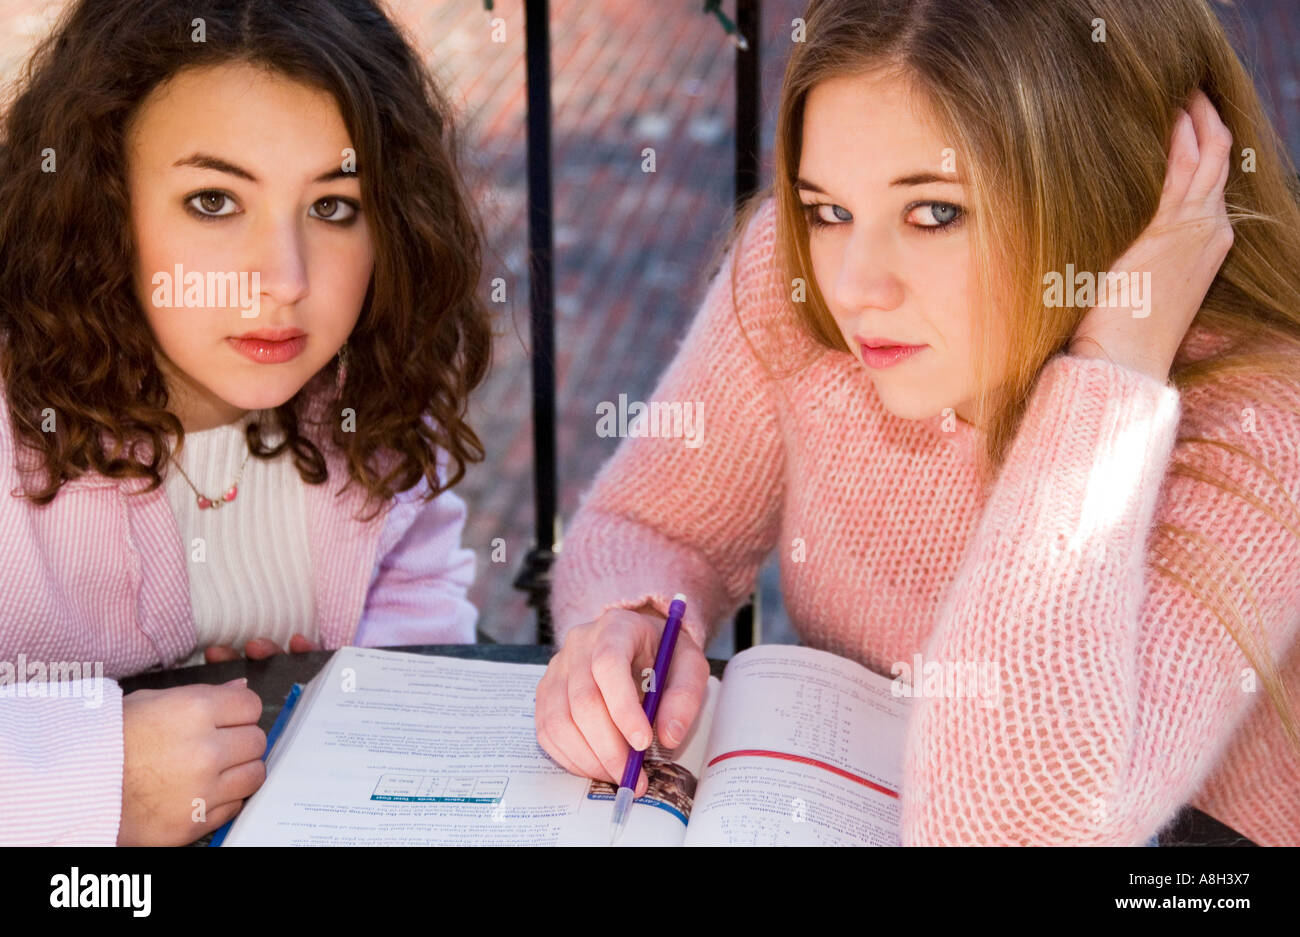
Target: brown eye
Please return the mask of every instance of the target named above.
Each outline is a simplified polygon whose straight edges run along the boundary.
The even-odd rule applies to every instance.
[[[205,219],[224,217],[235,213],[233,200],[226,194],[219,191],[211,190],[197,193],[187,200],[187,206],[193,214]],[[228,202],[230,210],[221,210]]]
[[[346,224],[354,220],[358,208],[348,201],[335,197],[327,197],[314,202],[312,216],[340,224]]]

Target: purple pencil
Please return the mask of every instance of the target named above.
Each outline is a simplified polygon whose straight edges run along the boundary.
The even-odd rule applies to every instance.
[[[679,592],[673,598],[655,662],[652,683],[643,700],[643,709],[653,729],[660,698],[660,690],[665,684],[686,607],[685,596]],[[629,754],[622,779],[615,798],[611,834],[611,845],[616,842],[626,825],[634,797],[635,787],[643,762],[645,752],[632,749]]]

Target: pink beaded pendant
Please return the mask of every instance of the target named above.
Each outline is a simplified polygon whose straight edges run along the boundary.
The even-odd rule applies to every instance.
[[[231,485],[223,495],[221,501],[213,501],[203,496],[198,496],[197,501],[198,507],[202,509],[219,508],[223,502],[232,502],[237,497],[238,491],[237,485]]]

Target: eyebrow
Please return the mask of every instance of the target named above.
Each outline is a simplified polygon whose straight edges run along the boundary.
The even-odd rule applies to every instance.
[[[894,186],[914,186],[932,183],[938,183],[966,185],[966,181],[960,176],[941,175],[931,172],[920,172],[896,178],[889,185]],[[806,190],[825,195],[831,194],[818,185],[802,178],[795,180],[794,187],[798,190]]]
[[[237,165],[215,156],[202,153],[196,153],[172,163],[174,167],[190,166],[223,172],[259,184],[260,180],[250,172]],[[345,171],[340,167],[317,176],[312,182],[322,183],[342,178],[356,178],[357,173]]]

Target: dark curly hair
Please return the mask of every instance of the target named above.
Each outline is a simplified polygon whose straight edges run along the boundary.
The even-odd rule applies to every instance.
[[[485,239],[460,167],[463,160],[447,100],[398,28],[370,0],[78,0],[29,60],[0,137],[0,367],[17,445],[36,450],[46,474],[42,488],[22,494],[41,506],[53,501],[64,482],[93,471],[112,478],[148,477],[148,492],[162,484],[160,469],[171,456],[165,432],[185,440],[155,358],[157,343],[133,289],[134,241],[130,224],[124,138],[134,111],[152,90],[182,68],[246,62],[333,94],[353,142],[374,250],[374,270],[359,319],[348,341],[348,366],[340,376],[337,357],[274,413],[286,437],[272,449],[262,443],[259,423],[249,423],[247,435],[252,456],[271,460],[288,447],[303,481],[319,485],[329,478],[320,445],[333,445],[345,454],[349,476],[379,502],[371,520],[388,500],[428,479],[428,501],[463,479],[467,463],[484,459],[482,443],[464,420],[468,394],[485,379],[491,356],[491,319],[478,293]],[[57,432],[42,432],[41,416],[50,407],[57,415]],[[451,469],[444,485],[438,476],[438,448],[446,452]],[[41,171],[46,147],[58,154],[57,173]],[[337,414],[351,407],[355,431],[344,432]],[[315,423],[309,403],[321,401],[327,418]],[[191,38],[200,18],[206,34],[201,43]],[[136,455],[142,441],[152,447],[145,458]]]

